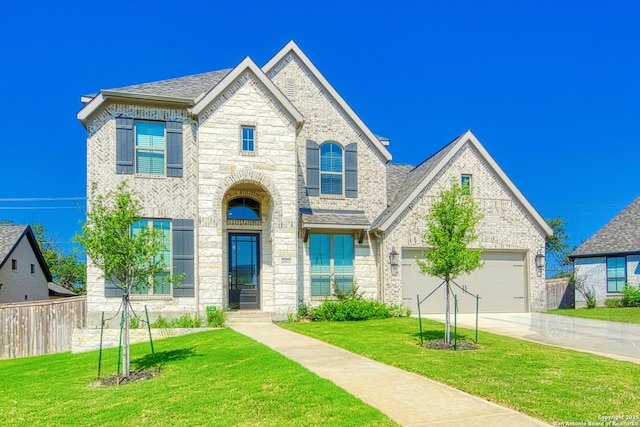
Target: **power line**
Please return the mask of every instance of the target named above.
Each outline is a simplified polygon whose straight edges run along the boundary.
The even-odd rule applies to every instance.
[[[82,200],[86,200],[86,197],[43,197],[41,198],[0,198],[0,202],[21,202],[42,201],[67,201]]]
[[[78,209],[78,207],[76,206],[23,206],[25,207],[12,206],[6,207],[0,206],[0,211],[3,210],[28,210],[59,209]]]

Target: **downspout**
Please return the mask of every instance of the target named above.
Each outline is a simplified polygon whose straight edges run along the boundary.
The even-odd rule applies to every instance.
[[[200,314],[200,274],[199,249],[199,229],[198,218],[200,217],[199,212],[200,207],[198,203],[196,203],[196,217],[194,220],[194,265],[195,270],[194,274],[196,306],[196,312],[204,318],[206,319],[206,311]],[[192,116],[192,125],[195,129],[194,135],[196,148],[195,165],[196,170],[199,170],[199,157],[198,153],[199,147],[199,130],[198,121],[196,116]],[[196,187],[199,191],[200,186],[199,183],[199,172],[196,176]]]
[[[383,256],[382,256],[384,245],[384,234],[379,231],[381,230],[377,229],[372,233],[376,238],[378,242],[378,261],[379,269],[378,273],[379,287],[379,302],[383,303],[385,302],[384,295],[384,291],[385,269],[383,263]]]

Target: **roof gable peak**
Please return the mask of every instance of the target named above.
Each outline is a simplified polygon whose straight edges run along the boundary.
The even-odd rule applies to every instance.
[[[371,141],[387,162],[391,161],[392,157],[384,142],[374,134],[329,82],[315,65],[292,39],[279,51],[262,67],[262,71],[267,75],[285,58],[292,52],[311,73],[317,79],[320,84],[344,111],[347,115],[363,133],[365,137]]]

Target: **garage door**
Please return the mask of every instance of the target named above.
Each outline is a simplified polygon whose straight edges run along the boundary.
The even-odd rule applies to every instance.
[[[458,277],[455,282],[472,294],[480,296],[479,311],[484,313],[497,312],[527,312],[527,290],[525,278],[525,253],[515,252],[500,252],[486,251],[482,253],[483,266],[470,274]],[[443,281],[421,273],[416,261],[416,256],[422,257],[422,250],[410,249],[402,249],[402,267],[403,299],[405,305],[411,308],[413,313],[417,315],[417,295],[422,299],[437,288]],[[445,313],[445,302],[444,284],[420,305],[421,313]],[[474,313],[476,309],[475,298],[469,296],[453,285],[453,292],[458,295],[458,313]]]

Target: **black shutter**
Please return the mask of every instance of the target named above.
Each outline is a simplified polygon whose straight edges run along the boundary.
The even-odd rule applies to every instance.
[[[320,163],[319,152],[319,145],[315,142],[311,140],[307,140],[306,153],[307,180],[306,187],[308,196],[319,196],[320,177],[319,168]]]
[[[183,177],[183,147],[182,122],[166,122],[166,130],[167,168],[166,173],[168,177]]]
[[[194,253],[194,220],[190,219],[175,219],[172,221],[173,231],[173,275],[185,274],[182,280],[182,285],[173,289],[173,296],[178,297],[195,297],[194,262],[195,258]]]
[[[134,170],[134,142],[133,119],[120,117],[116,119],[116,174],[133,174]]]
[[[124,293],[123,292],[120,286],[120,283],[114,278],[110,279],[105,279],[105,297],[122,297]]]
[[[352,143],[345,146],[345,197],[356,198],[357,196],[357,189],[358,185],[357,180],[357,143]]]

